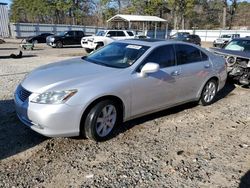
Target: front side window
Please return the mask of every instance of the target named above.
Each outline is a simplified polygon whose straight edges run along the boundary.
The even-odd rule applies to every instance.
[[[173,66],[175,65],[175,56],[174,49],[173,45],[164,45],[166,46],[162,46],[155,49],[148,55],[144,61],[146,63],[150,62],[157,63],[161,66],[159,67],[162,68]]]
[[[135,63],[135,61],[139,58],[147,51],[149,47],[140,45],[130,44],[124,43],[114,42],[92,53],[86,57],[84,59],[90,62],[101,65],[110,67],[119,68],[125,68],[130,66]]]
[[[70,31],[68,32],[67,32],[66,36],[74,36],[74,31]]]
[[[177,64],[180,65],[192,63],[202,61],[201,54],[200,50],[199,49],[189,45],[178,44],[176,45],[175,46],[177,60]]]

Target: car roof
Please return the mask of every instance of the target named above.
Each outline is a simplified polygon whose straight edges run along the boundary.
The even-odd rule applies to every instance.
[[[192,45],[192,44],[180,41],[171,40],[155,39],[127,39],[125,40],[120,40],[115,42],[118,42],[127,43],[131,44],[147,46],[151,47],[158,46],[166,44],[185,44],[193,46]]]

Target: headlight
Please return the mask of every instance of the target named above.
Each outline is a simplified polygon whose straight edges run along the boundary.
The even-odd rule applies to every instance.
[[[54,42],[55,38],[50,38],[50,41],[53,42]]]
[[[71,97],[78,91],[76,90],[68,90],[64,91],[52,91],[43,93],[38,95],[38,96],[31,100],[31,102],[43,104],[59,104],[63,103],[69,99]]]

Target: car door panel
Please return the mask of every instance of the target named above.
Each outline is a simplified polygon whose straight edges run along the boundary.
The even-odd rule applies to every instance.
[[[150,73],[145,77],[143,77],[137,72],[131,76],[133,76],[132,90],[131,115],[134,116],[159,109],[164,107],[173,105],[176,101],[176,92],[175,94],[176,81],[175,77],[172,72],[178,72],[178,68],[175,65],[175,59],[174,50],[172,45],[167,45],[154,49],[138,68],[141,69],[146,63],[151,62],[157,63],[161,66],[160,70],[154,73]]]
[[[204,83],[210,75],[212,70],[212,65],[208,58],[206,57],[203,58],[201,53],[202,53],[199,49],[192,46],[187,45],[176,45],[177,66],[179,67],[180,72],[178,76],[176,77],[179,87],[176,88],[177,94],[178,92],[177,99],[178,102],[187,101],[195,99],[202,83]],[[182,55],[185,59],[181,60],[180,59]],[[186,54],[187,58],[184,57],[183,54]],[[181,48],[183,49],[178,49],[178,46]]]

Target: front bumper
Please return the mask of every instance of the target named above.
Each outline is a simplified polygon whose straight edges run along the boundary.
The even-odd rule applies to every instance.
[[[53,105],[32,103],[29,98],[26,101],[22,102],[19,98],[15,92],[14,96],[16,112],[19,119],[33,130],[45,136],[52,137],[61,137],[78,136],[80,132],[80,124],[82,109],[80,106],[70,106],[66,104],[59,104]],[[32,98],[31,94],[30,98]]]
[[[83,48],[92,49],[90,50],[95,50],[97,45],[97,43],[88,41],[81,41],[81,45]]]

